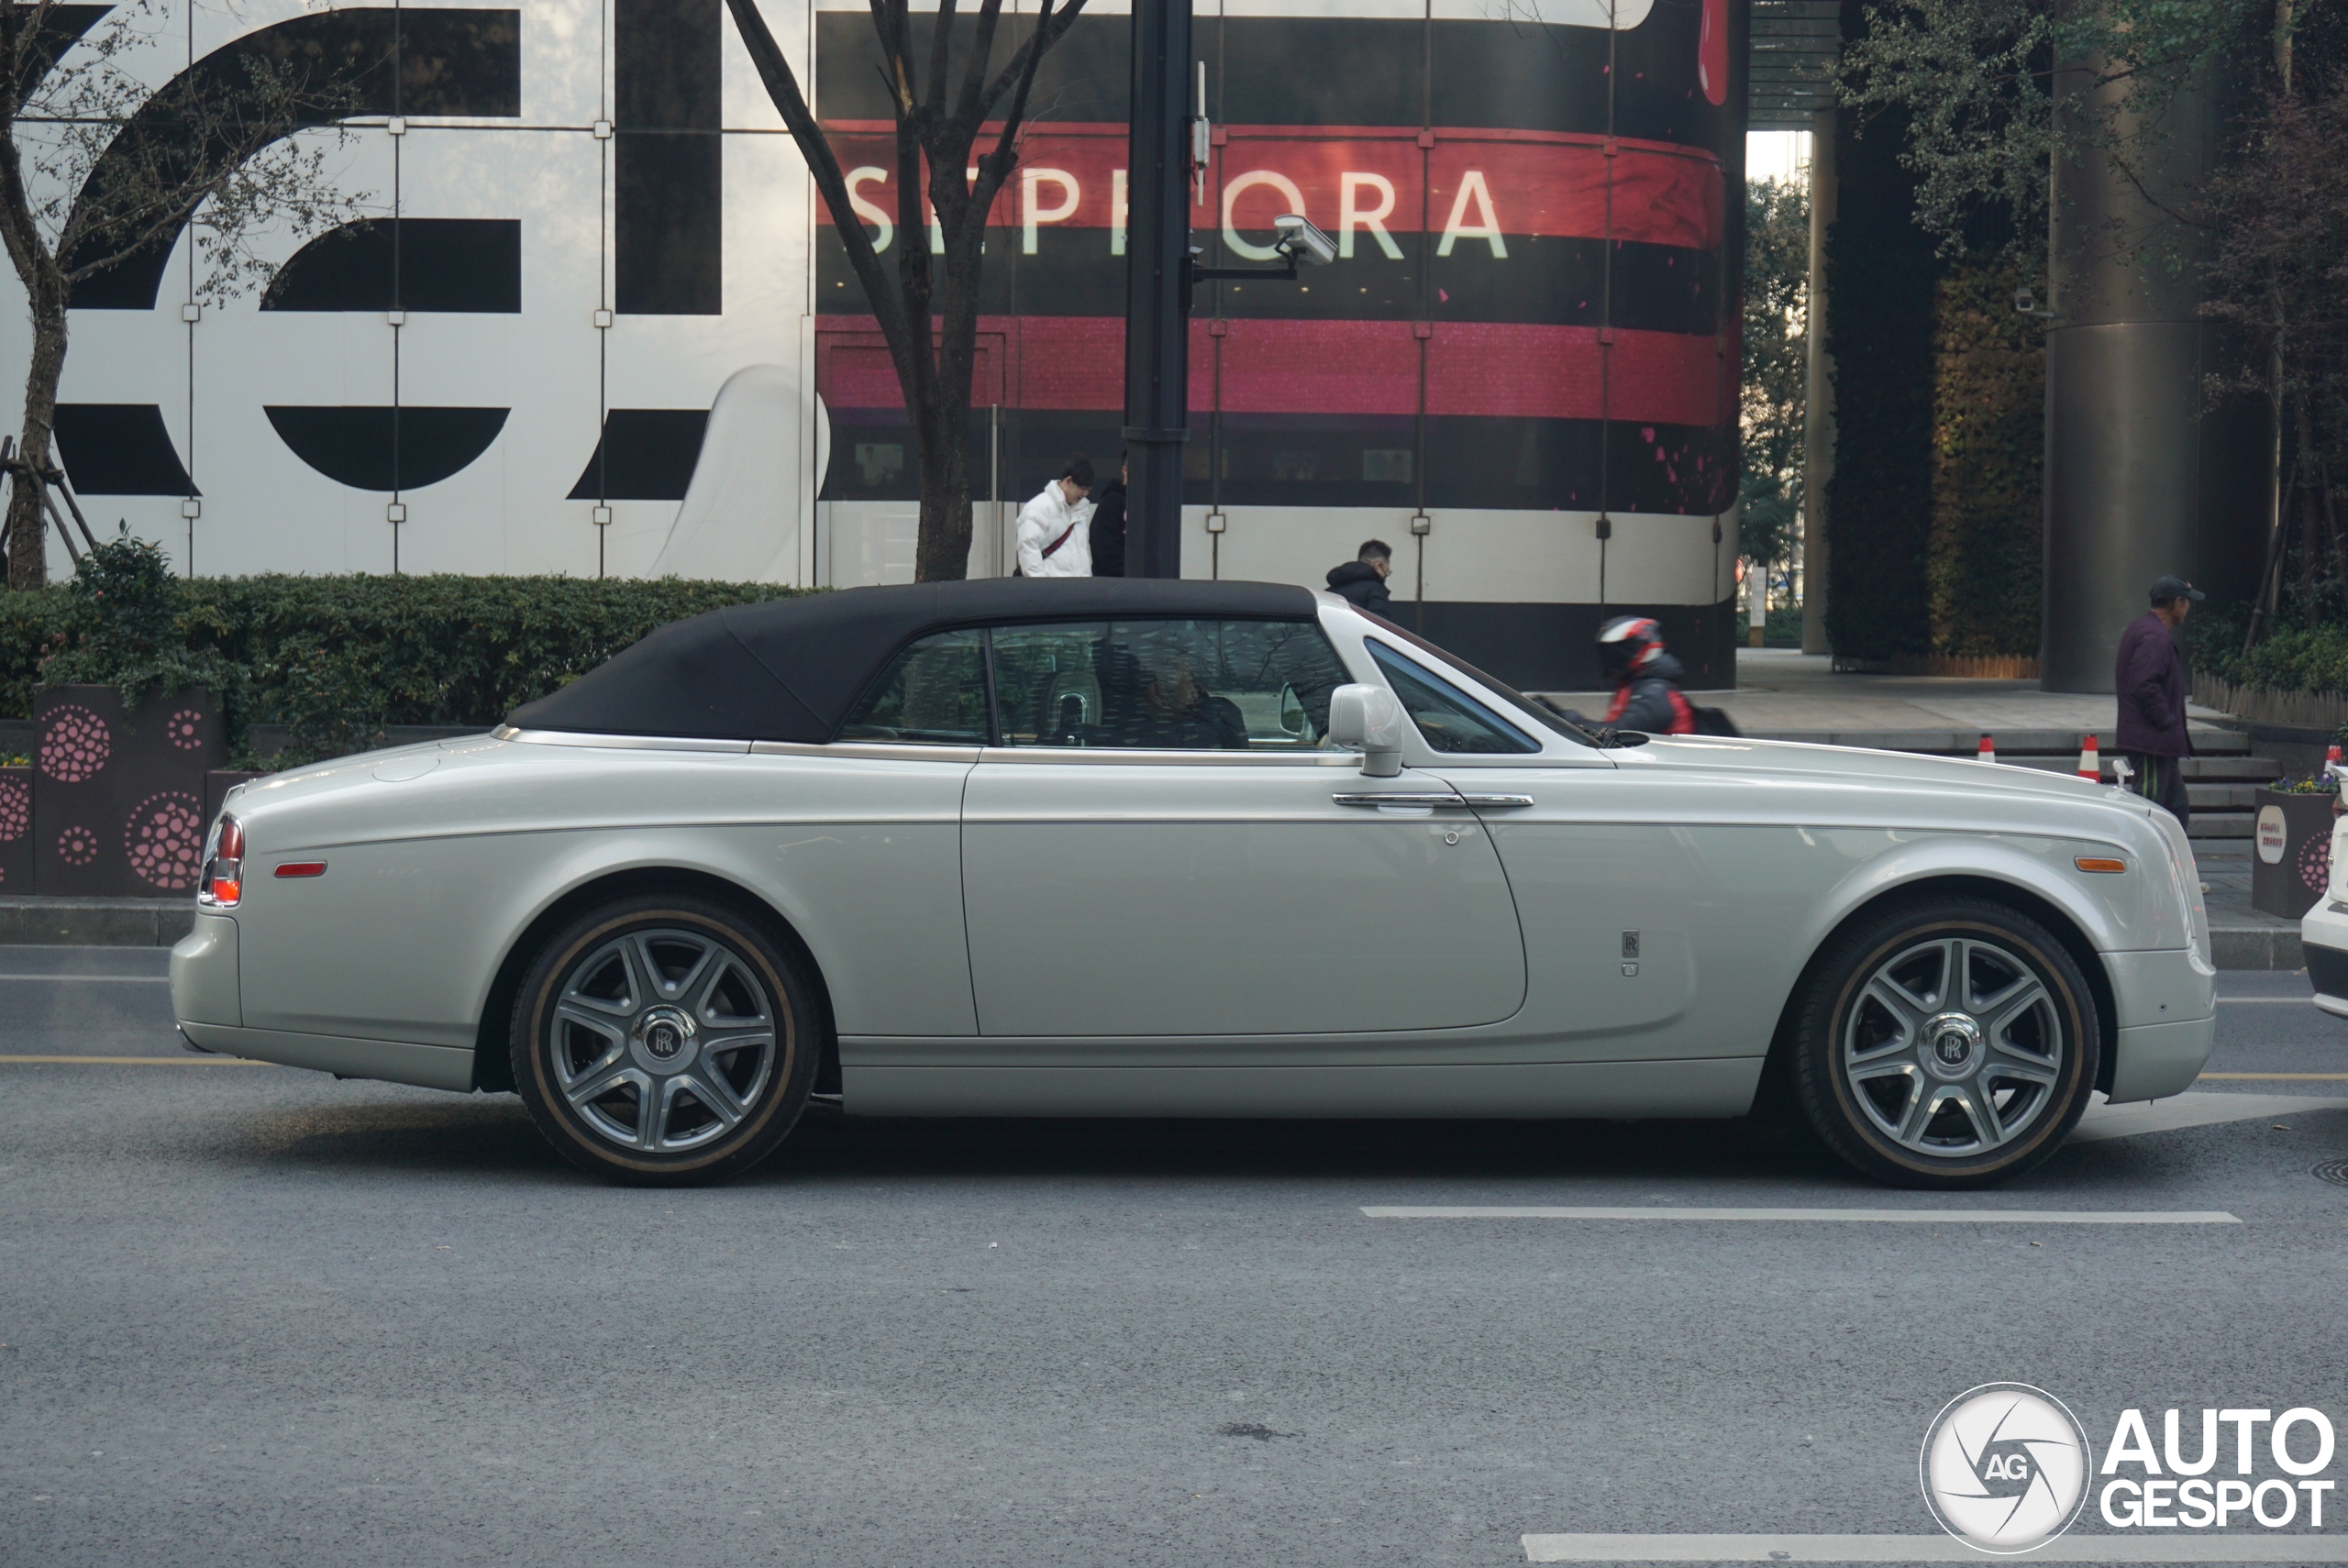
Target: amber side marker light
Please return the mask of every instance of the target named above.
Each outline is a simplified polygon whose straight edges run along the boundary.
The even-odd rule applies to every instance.
[[[2125,860],[2111,858],[2077,857],[2074,864],[2079,871],[2090,873],[2123,873],[2127,867]]]
[[[322,861],[283,863],[275,867],[274,876],[281,878],[316,878],[323,875],[327,869],[327,863]]]

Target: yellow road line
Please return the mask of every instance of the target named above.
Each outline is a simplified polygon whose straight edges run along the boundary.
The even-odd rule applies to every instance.
[[[2309,1081],[2348,1082],[2348,1073],[2304,1073],[2205,1072],[2199,1076],[2198,1081],[2220,1080],[2243,1081]]]
[[[0,1065],[129,1065],[150,1066],[262,1066],[271,1064],[241,1058],[190,1053],[176,1056],[75,1055],[0,1055]]]

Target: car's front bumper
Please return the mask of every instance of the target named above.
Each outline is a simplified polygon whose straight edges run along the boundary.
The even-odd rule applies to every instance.
[[[2189,950],[2105,954],[2103,958],[2113,988],[2117,1029],[2110,1100],[2130,1102],[2170,1097],[2189,1087],[2206,1065],[2215,1042],[2215,972]]]

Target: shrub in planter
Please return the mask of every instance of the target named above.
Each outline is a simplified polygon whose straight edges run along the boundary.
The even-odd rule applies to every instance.
[[[190,651],[179,628],[179,586],[156,547],[126,532],[86,554],[63,593],[58,649],[43,661],[33,703],[32,878],[36,891],[50,895],[164,897],[193,890],[205,834],[205,775],[225,764],[231,717],[222,709],[243,696],[245,675],[216,653]]]

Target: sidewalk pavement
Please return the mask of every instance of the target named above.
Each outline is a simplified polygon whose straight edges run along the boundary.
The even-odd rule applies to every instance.
[[[2073,695],[2041,691],[2034,681],[1833,673],[1830,657],[1785,649],[1738,649],[1738,686],[1733,690],[1690,692],[1691,700],[1726,711],[1743,732],[1757,737],[1848,745],[1877,744],[1863,737],[1896,737],[1909,744],[1937,734],[1961,737],[1959,745],[1942,749],[1970,750],[1979,735],[2046,735],[2057,733],[2098,734],[2111,751],[2117,725],[2116,699],[2108,695]],[[1563,705],[1602,713],[1611,692],[1547,693]],[[2208,731],[2219,727],[2210,721],[2232,722],[2221,712],[2188,703],[2188,728]]]

